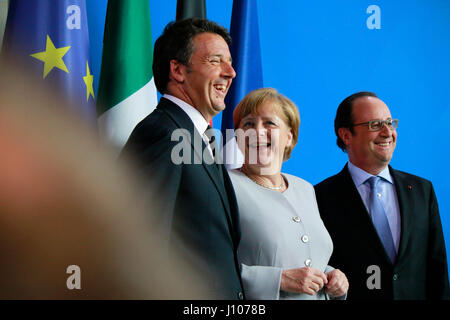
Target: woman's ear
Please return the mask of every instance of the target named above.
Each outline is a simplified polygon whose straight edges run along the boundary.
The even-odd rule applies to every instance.
[[[283,160],[284,161],[288,160],[287,154],[290,147],[292,145],[293,137],[292,129],[290,129],[287,135],[288,135],[287,138],[288,138],[287,141],[284,151]]]
[[[292,129],[290,129],[288,133],[288,138],[287,142],[286,147],[290,147],[292,144],[293,136]]]

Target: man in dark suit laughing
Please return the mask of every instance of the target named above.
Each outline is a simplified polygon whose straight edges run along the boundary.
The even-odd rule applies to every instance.
[[[157,89],[163,95],[155,111],[137,125],[123,150],[123,154],[135,157],[139,163],[139,167],[148,178],[149,184],[148,198],[157,214],[157,220],[166,239],[170,251],[182,256],[198,271],[203,275],[209,288],[206,298],[237,299],[244,299],[236,252],[240,237],[238,210],[234,191],[229,177],[223,165],[214,161],[215,155],[215,146],[208,131],[209,123],[213,117],[225,108],[224,100],[232,81],[236,74],[231,64],[231,56],[228,45],[232,42],[227,30],[210,21],[202,19],[188,19],[168,24],[162,34],[155,43],[153,69]]]
[[[433,187],[430,181],[392,168],[389,164],[396,146],[398,120],[392,119],[390,111],[386,104],[372,92],[359,92],[348,97],[339,105],[335,120],[335,130],[338,146],[348,154],[349,160],[341,172],[323,181],[315,186],[320,214],[333,240],[334,250],[329,263],[339,268],[347,275],[350,285],[347,298],[364,300],[373,299],[449,299],[449,286],[446,251],[437,202]]]

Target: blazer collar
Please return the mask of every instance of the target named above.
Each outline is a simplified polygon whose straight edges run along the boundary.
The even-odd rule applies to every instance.
[[[344,211],[347,216],[347,219],[350,223],[350,228],[359,228],[363,234],[367,235],[367,240],[371,246],[375,248],[378,253],[383,256],[387,263],[393,264],[392,263],[385,251],[384,247],[380,239],[369,214],[348,170],[348,164],[346,164],[342,171],[337,175],[340,181],[339,184],[343,187],[339,190],[341,199],[349,199],[345,202],[345,207]]]
[[[202,152],[206,149],[206,145],[202,138],[196,129],[192,121],[186,113],[175,103],[163,97],[156,108],[167,114],[178,127],[187,131],[186,141],[190,141],[194,153],[192,159],[196,163],[201,164],[206,171],[220,195],[224,207],[227,214],[227,218],[231,231],[235,230],[230,208],[229,199],[225,188],[223,176],[224,174],[223,165],[216,165],[208,152]],[[201,150],[197,150],[200,148],[194,146],[194,141],[201,141],[202,145]],[[211,165],[207,164],[204,160],[208,156],[208,163],[212,163]]]
[[[395,186],[400,210],[401,224],[401,229],[399,249],[398,253],[397,262],[402,261],[401,258],[405,251],[411,235],[411,225],[413,217],[412,213],[415,209],[410,205],[413,204],[414,193],[412,184],[409,178],[400,172],[395,170],[389,165],[389,169],[394,181]]]
[[[372,174],[367,172],[353,164],[349,161],[348,163],[347,161],[347,168],[357,188],[362,184],[366,182],[366,180],[373,176]],[[388,167],[387,167],[379,173],[376,175],[383,178],[390,183],[393,184],[393,180],[392,178]]]
[[[200,112],[192,106],[184,101],[174,96],[168,94],[164,94],[162,98],[167,99],[173,102],[185,112],[193,123],[199,134],[201,135],[206,131],[209,124]]]

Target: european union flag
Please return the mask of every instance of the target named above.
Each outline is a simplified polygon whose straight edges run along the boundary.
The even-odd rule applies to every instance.
[[[89,61],[89,39],[85,0],[10,0],[3,47],[3,52],[14,55],[32,73],[38,75],[45,81],[51,83],[58,92],[65,92],[69,99],[88,120],[96,120],[95,105],[95,99],[93,87],[93,76],[91,72]]]

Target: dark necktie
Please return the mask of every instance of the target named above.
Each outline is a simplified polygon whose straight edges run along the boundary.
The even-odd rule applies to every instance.
[[[209,124],[205,132],[206,133],[204,133],[207,138],[209,142],[209,144],[211,148],[213,157],[215,158],[215,153],[217,146],[217,144],[215,140],[215,136],[211,126]]]
[[[378,198],[380,177],[374,176],[365,181],[365,183],[368,183],[370,188],[370,194],[368,208],[369,206],[369,212],[380,239],[383,244],[387,254],[389,257],[392,263],[394,263],[397,255],[393,239],[388,220],[380,199]]]
[[[219,174],[219,178],[223,181],[223,175],[221,166],[218,164],[216,156],[216,150],[218,146],[215,138],[214,131],[213,131],[211,126],[209,124],[204,134],[207,138],[212,151],[213,158],[215,167],[217,168]]]

